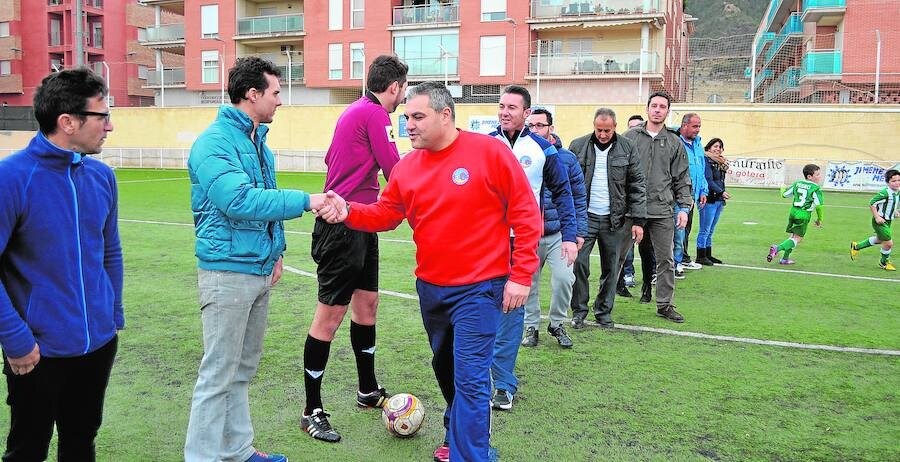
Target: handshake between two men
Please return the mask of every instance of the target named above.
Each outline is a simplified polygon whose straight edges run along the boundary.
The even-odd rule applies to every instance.
[[[329,189],[326,193],[310,194],[310,209],[316,216],[321,218],[332,224],[342,222],[346,219],[349,211],[347,203],[343,198],[333,191]]]

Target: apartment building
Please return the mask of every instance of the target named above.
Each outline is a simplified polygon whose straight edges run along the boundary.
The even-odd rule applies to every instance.
[[[84,65],[107,78],[110,86],[110,104],[128,106],[153,104],[154,91],[145,89],[138,81],[139,66],[142,62],[141,48],[137,44],[137,28],[142,25],[140,19],[140,9],[135,1],[91,0],[2,0],[0,4],[0,101],[7,106],[31,106],[34,91],[44,77],[54,70]],[[81,15],[80,23],[74,19]]]
[[[445,81],[459,102],[495,102],[502,86],[512,83],[523,84],[553,103],[582,102],[587,98],[612,103],[634,103],[655,89],[667,89],[678,97],[685,89],[687,44],[692,18],[683,14],[681,0],[612,0],[592,2],[569,0],[379,0],[214,0],[191,2],[180,0],[146,0],[141,3],[155,9],[159,21],[142,33],[141,44],[157,52],[181,56],[184,64],[148,69],[147,87],[156,90],[158,105],[219,104],[224,72],[237,57],[249,55],[265,56],[281,67],[283,100],[288,104],[328,104],[352,101],[363,91],[367,66],[376,55],[395,52],[410,65],[410,82],[435,79]]]
[[[748,70],[752,89],[752,100],[756,102],[779,103],[900,103],[900,24],[897,20],[900,4],[895,0],[771,0],[754,41],[754,57]]]

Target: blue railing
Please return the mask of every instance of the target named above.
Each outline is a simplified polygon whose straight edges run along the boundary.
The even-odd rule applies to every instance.
[[[802,34],[803,30],[803,26],[801,17],[801,13],[794,12],[790,15],[780,31],[775,37],[772,45],[768,50],[765,57],[766,62],[770,61],[778,52],[787,40],[793,35],[798,34]]]
[[[828,51],[814,51],[808,52],[803,56],[801,70],[801,77],[812,75],[840,75],[842,71],[841,51],[837,50],[830,50]]]
[[[795,66],[786,69],[764,92],[764,101],[770,102],[776,98],[785,91],[799,88],[800,68]]]
[[[804,11],[811,8],[833,8],[846,7],[846,0],[804,0],[802,5]]]

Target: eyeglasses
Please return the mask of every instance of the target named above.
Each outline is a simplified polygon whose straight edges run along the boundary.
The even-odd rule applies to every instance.
[[[84,116],[98,116],[104,118],[104,122],[108,124],[111,118],[111,112],[106,112],[84,111],[80,111],[73,114]]]
[[[526,125],[530,130],[535,128],[542,129],[550,126],[550,124],[538,123],[531,123]]]

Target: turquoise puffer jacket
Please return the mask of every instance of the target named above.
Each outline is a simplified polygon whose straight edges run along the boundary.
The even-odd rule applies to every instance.
[[[220,270],[259,275],[268,275],[285,250],[285,241],[282,220],[298,217],[310,207],[309,195],[301,191],[276,188],[273,153],[264,145],[268,127],[261,124],[256,130],[255,142],[251,137],[253,122],[243,111],[224,105],[219,111],[217,119],[200,136],[192,146],[188,162],[188,168],[191,184],[191,205],[194,219],[196,240],[195,252],[201,269]]]

